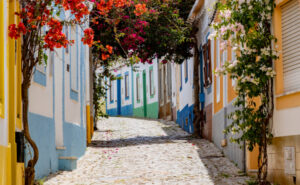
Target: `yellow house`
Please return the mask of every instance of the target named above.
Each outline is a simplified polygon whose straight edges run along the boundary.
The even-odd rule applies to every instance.
[[[275,63],[276,76],[275,83],[275,106],[272,131],[273,129],[274,138],[272,144],[268,147],[269,167],[269,180],[278,184],[286,185],[289,184],[300,184],[300,115],[300,35],[300,0],[276,0],[276,5],[273,18],[273,30],[275,35],[278,40],[275,47],[280,53],[279,59]]]
[[[16,41],[9,38],[7,29],[9,24],[17,23],[18,20],[14,13],[19,7],[17,0],[1,0],[0,3],[0,185],[16,185],[23,184],[24,170],[24,161],[16,155],[18,153],[22,154],[22,149],[17,152],[16,135],[23,135],[15,133],[21,133],[22,129],[21,112],[21,44],[20,40]]]
[[[235,84],[236,80],[230,78],[230,74],[226,75],[218,76],[214,75],[213,80],[213,124],[213,140],[221,145],[224,151],[225,155],[235,162],[239,167],[244,169],[248,173],[252,174],[256,174],[258,167],[258,147],[255,147],[253,151],[248,151],[246,145],[241,149],[234,144],[229,142],[230,135],[222,135],[221,131],[227,127],[230,124],[231,120],[226,116],[230,113],[234,111],[233,103],[237,95],[234,89]],[[210,47],[212,64],[214,70],[221,68],[223,64],[227,61],[232,61],[236,60],[237,54],[230,46],[224,49],[221,48],[221,42],[216,39],[211,41]],[[216,22],[218,22],[218,13],[217,11],[214,20]],[[216,137],[214,133],[219,133]],[[216,132],[214,130],[218,130]]]

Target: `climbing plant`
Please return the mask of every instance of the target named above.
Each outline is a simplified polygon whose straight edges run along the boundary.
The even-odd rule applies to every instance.
[[[104,83],[107,83],[102,79],[105,79],[105,76],[101,73],[96,74],[95,72],[94,77],[93,92],[93,102],[95,113],[95,117],[96,121],[102,118],[107,118],[108,116],[104,110],[103,107],[105,107],[106,90],[107,90],[106,86],[108,86]]]
[[[229,45],[237,54],[235,61],[228,61],[223,64],[222,67],[215,70],[215,75],[224,75],[228,74],[235,82],[235,90],[238,95],[233,105],[238,108],[228,116],[233,120],[232,124],[225,129],[225,133],[233,134],[230,141],[240,143],[244,140],[248,148],[251,152],[255,147],[259,147],[257,182],[259,184],[268,184],[267,179],[268,158],[267,153],[267,145],[272,141],[272,135],[270,125],[272,118],[274,106],[273,101],[273,79],[275,75],[273,68],[273,61],[278,58],[278,51],[276,51],[276,39],[271,32],[271,22],[273,10],[275,6],[274,0],[268,0],[264,1],[258,0],[228,0],[224,3],[218,3],[219,15],[213,25],[215,32],[210,35],[210,39],[217,39],[220,43],[221,50],[226,49]]]

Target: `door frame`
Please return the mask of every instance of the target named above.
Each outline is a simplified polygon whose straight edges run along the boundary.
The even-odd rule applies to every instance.
[[[121,79],[117,79],[117,115],[121,115],[122,98],[121,87]],[[122,76],[120,75],[117,76],[118,78]]]
[[[147,84],[146,74],[146,70],[143,70],[143,101],[144,113],[144,117],[147,117],[147,88],[146,84]]]

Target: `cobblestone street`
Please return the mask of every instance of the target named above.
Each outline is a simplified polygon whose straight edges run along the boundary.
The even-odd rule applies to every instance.
[[[131,185],[138,184],[168,184],[223,185],[228,185],[245,184],[249,177],[243,175],[240,170],[232,163],[211,143],[205,140],[195,139],[191,139],[187,133],[183,131],[173,122],[124,118],[110,118],[98,122],[98,131],[95,131],[92,144],[87,149],[86,153],[82,158],[78,160],[77,169],[71,172],[61,172],[51,175],[46,179],[45,184],[50,185],[91,184],[127,184]]]

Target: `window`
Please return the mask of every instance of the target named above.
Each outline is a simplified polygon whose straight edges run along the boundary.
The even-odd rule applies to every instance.
[[[154,96],[154,83],[153,85],[154,82],[153,69],[152,65],[149,71],[149,80],[150,84],[149,82],[150,86],[150,96]]]
[[[284,93],[288,93],[293,92],[300,91],[300,79],[299,81],[300,75],[300,42],[299,44],[300,36],[300,4],[298,0],[292,0],[282,6],[282,22],[282,44],[283,66],[283,79]]]
[[[49,75],[52,76],[53,75],[54,67],[54,53],[55,52],[51,51],[50,52],[49,58],[50,56],[49,63],[49,68],[50,66]]]
[[[66,38],[69,39],[69,28],[67,25],[65,28],[66,36]],[[69,51],[69,45],[67,45],[67,48],[66,46],[65,50],[68,55]]]
[[[127,74],[129,73],[125,74],[125,99],[129,99],[129,74]]]
[[[227,60],[228,58],[227,51],[228,53],[227,49],[223,49],[225,50],[222,50],[222,64],[221,65],[223,66]]]
[[[75,45],[71,46],[70,62],[71,70],[71,80],[70,78],[71,84],[71,90],[75,91],[76,93],[78,90],[78,51],[77,44],[74,44]],[[72,26],[71,29],[71,40],[73,40],[77,43],[77,37],[76,30],[77,30],[76,26]]]
[[[168,82],[167,80],[168,84],[167,83],[168,87],[168,90],[169,88],[168,93],[169,98],[171,98],[172,94],[172,79],[171,81],[172,76],[170,75],[172,75],[171,70],[171,63],[168,63],[167,66],[167,74]]]
[[[232,62],[234,62],[237,58],[236,57],[236,53],[233,49],[232,52]],[[232,86],[235,87],[236,85],[236,80],[238,80],[234,78],[230,79],[232,80]]]
[[[211,56],[213,55],[211,51],[211,42],[210,40],[205,44],[203,45],[202,49],[203,49],[204,69],[204,85],[206,88],[210,86],[212,82],[212,58]]]
[[[217,39],[216,46],[217,51],[216,54],[216,58],[217,56],[216,61],[216,69],[220,69],[220,45],[218,40]],[[217,81],[216,84],[217,82],[216,87],[217,85],[216,90],[217,98],[217,102],[220,102],[220,76],[217,76],[216,81]]]
[[[180,78],[180,92],[182,89],[182,65],[181,63],[179,72]]]
[[[110,102],[113,103],[114,99],[114,89],[113,82],[114,81],[110,80],[110,89],[109,87],[110,93],[109,92],[110,96]]]
[[[162,106],[164,99],[164,87],[163,83],[164,85],[164,81],[163,77],[164,79],[163,72],[163,65],[161,65],[159,69],[159,81],[158,79],[159,85],[159,97],[160,101],[159,101]]]
[[[189,81],[188,80],[188,62],[186,59],[184,63],[185,67],[184,75],[185,77],[185,82]]]
[[[137,102],[140,102],[140,88],[139,83],[140,79],[139,74],[137,74],[136,79],[136,92]]]

